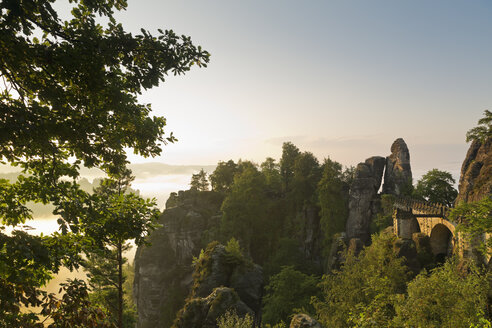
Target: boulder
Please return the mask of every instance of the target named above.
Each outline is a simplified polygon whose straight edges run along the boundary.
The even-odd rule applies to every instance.
[[[412,174],[410,164],[410,156],[408,148],[405,142],[402,138],[398,138],[393,143],[391,147],[391,155],[386,158],[386,168],[384,176],[383,193],[386,194],[401,195],[412,183]]]
[[[296,314],[292,319],[289,327],[292,328],[322,328],[321,324],[317,321],[309,316],[310,315],[302,314]]]
[[[366,245],[370,240],[370,224],[376,207],[374,203],[378,201],[377,193],[380,187],[383,173],[385,160],[383,157],[376,156],[367,159],[364,163],[359,163],[356,168],[353,181],[350,187],[349,196],[349,212],[346,227],[347,239],[360,238]]]
[[[232,310],[241,316],[248,314],[252,315],[253,311],[243,302],[240,299],[237,293],[232,288],[226,287],[217,287],[206,297],[197,297],[189,299],[181,311],[180,310],[172,327],[175,328],[213,328],[217,327],[217,321],[219,317],[223,315],[228,311]]]
[[[456,202],[471,202],[478,201],[487,196],[492,196],[492,138],[489,138],[483,142],[476,140],[472,142],[462,165],[459,183],[459,193]]]

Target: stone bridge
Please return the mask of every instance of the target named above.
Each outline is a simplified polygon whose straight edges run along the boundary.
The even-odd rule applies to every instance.
[[[412,235],[419,232],[427,235],[430,239],[430,243],[433,254],[438,258],[449,256],[458,250],[458,237],[456,231],[457,223],[448,220],[449,213],[451,208],[441,204],[405,198],[397,198],[394,204],[394,213],[393,217],[394,223],[394,233],[399,237],[405,239],[412,239]]]

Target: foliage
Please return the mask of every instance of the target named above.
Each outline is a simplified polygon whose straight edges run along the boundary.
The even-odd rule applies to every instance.
[[[286,323],[282,321],[273,325],[267,324],[263,325],[265,326],[262,325],[262,327],[267,328],[287,328],[286,324],[284,324]]]
[[[282,186],[282,178],[280,172],[280,166],[276,163],[274,159],[269,157],[260,165],[261,171],[265,177],[266,181],[266,185],[268,189],[267,192],[272,196],[277,196],[281,194]]]
[[[225,247],[227,259],[229,263],[242,263],[246,260],[241,249],[239,242],[233,237],[232,237],[227,243]]]
[[[267,224],[266,213],[268,206],[268,200],[265,196],[265,177],[254,167],[247,165],[245,169],[236,176],[230,192],[224,201],[221,208],[223,213],[221,225],[221,234],[227,238],[233,237],[240,241],[247,253],[248,251],[255,261],[261,263],[264,259],[265,254],[261,254],[259,250],[265,250],[264,243],[268,237],[268,229],[264,226]]]
[[[89,300],[89,296],[87,287],[84,281],[76,279],[61,284],[60,292],[64,290],[63,298],[59,299],[52,294],[46,296],[46,301],[43,305],[41,314],[51,319],[52,323],[48,324],[48,328],[112,328],[116,326],[108,320],[107,314],[97,307],[94,307]]]
[[[395,196],[390,194],[382,194],[381,197],[381,209],[373,219],[371,223],[371,233],[378,233],[385,229],[393,224],[393,204],[395,200]]]
[[[310,303],[311,297],[320,293],[317,286],[319,282],[318,278],[308,275],[296,270],[291,266],[285,266],[279,273],[271,277],[269,284],[265,287],[266,293],[264,298],[263,317],[263,321],[267,324],[275,324],[281,321],[288,322],[289,318],[296,310],[301,309],[305,312],[310,313],[314,313],[314,309]]]
[[[266,278],[270,277],[271,275],[279,273],[283,266],[290,266],[297,270],[304,272],[309,272],[313,271],[307,260],[306,260],[301,248],[299,241],[292,238],[284,237],[281,237],[277,243],[277,246],[275,251],[264,266],[264,271]]]
[[[492,137],[492,112],[488,110],[484,110],[484,117],[478,121],[478,126],[473,128],[467,132],[466,137],[466,142],[475,141],[479,141],[483,142],[488,138]]]
[[[328,158],[324,162],[322,167],[323,171],[321,179],[318,184],[318,199],[320,207],[321,225],[324,233],[325,249],[327,255],[334,235],[345,230],[345,225],[348,214],[348,197],[349,185],[343,180],[345,179],[341,164]]]
[[[212,190],[219,192],[225,192],[229,191],[233,183],[235,174],[237,173],[237,165],[234,161],[230,160],[227,162],[219,162],[216,168],[212,174],[210,174],[210,179]]]
[[[464,265],[455,259],[447,262],[442,266],[436,268],[429,273],[424,270],[412,281],[408,285],[408,296],[399,302],[396,308],[397,314],[395,320],[396,326],[411,327],[439,327],[448,328],[471,327],[488,318],[482,313],[487,313],[487,293],[490,287],[484,273],[471,264]]]
[[[209,183],[207,179],[207,175],[205,171],[202,168],[197,174],[193,174],[190,183],[191,189],[199,191],[204,191],[208,190],[209,186]]]
[[[426,200],[430,202],[439,203],[443,204],[447,206],[452,206],[458,194],[456,189],[452,186],[455,184],[455,180],[449,172],[433,169],[422,176],[422,178],[418,181],[414,191],[414,197]]]
[[[350,253],[346,254],[346,261],[340,271],[336,271],[323,277],[320,286],[322,290],[323,297],[313,299],[313,303],[321,323],[328,327],[351,327],[357,324],[361,317],[372,327],[387,327],[395,314],[394,306],[397,295],[405,292],[405,285],[409,277],[408,269],[403,265],[403,260],[396,257],[392,248],[392,242],[395,237],[390,235],[382,234],[373,236],[372,246],[363,249],[359,256]]]
[[[461,222],[458,226],[458,231],[464,232],[464,237],[471,241],[482,240],[482,235],[485,233],[492,234],[492,198],[487,197],[480,201],[468,203],[461,202],[450,212],[450,219],[456,222]],[[483,240],[479,249],[484,255],[490,255],[492,252],[492,238],[488,238],[484,243]]]
[[[119,277],[118,256],[117,249],[94,249],[88,254],[84,265],[91,290],[89,296],[91,303],[100,307],[106,310],[108,318],[112,323],[117,323],[118,319],[119,303],[118,295]],[[130,328],[134,327],[136,322],[136,308],[132,298],[133,280],[133,267],[126,263],[126,258],[122,258],[125,265],[123,271],[123,311],[122,313],[123,327]],[[123,245],[122,251],[125,252],[130,249],[130,245]]]
[[[284,191],[289,191],[291,187],[290,184],[293,178],[294,174],[294,170],[295,162],[297,158],[300,153],[299,149],[293,144],[290,142],[284,142],[282,148],[282,156],[280,160],[280,172],[282,179]]]
[[[302,209],[306,205],[310,204],[311,205],[317,203],[316,194],[318,183],[320,181],[322,172],[318,161],[312,153],[308,152],[303,152],[297,156],[294,162],[293,175],[291,184],[293,200],[298,210]]]
[[[120,175],[112,179],[104,179],[99,187],[95,189],[93,197],[97,199],[92,206],[93,213],[81,223],[86,237],[91,241],[90,245],[85,249],[88,259],[84,264],[91,286],[96,292],[93,297],[98,298],[98,302],[110,312],[118,327],[123,327],[124,316],[126,308],[124,300],[123,283],[124,285],[123,267],[126,261],[122,253],[130,247],[125,243],[133,239],[138,246],[145,242],[144,237],[155,228],[160,211],[155,207],[155,200],[144,200],[131,191],[130,185],[133,178],[130,170],[124,169]]]
[[[26,3],[17,1],[0,1],[0,47],[1,51],[0,66],[0,162],[22,167],[23,173],[15,182],[0,181],[0,219],[2,224],[14,226],[33,218],[25,203],[32,202],[53,205],[61,231],[51,236],[29,237],[22,231],[15,230],[10,237],[0,231],[1,308],[0,320],[9,319],[9,326],[27,326],[24,315],[20,313],[20,306],[40,305],[42,293],[38,290],[63,263],[72,269],[80,264],[82,246],[99,243],[98,247],[111,240],[137,238],[139,243],[143,240],[147,226],[125,215],[131,213],[135,219],[139,211],[145,209],[145,218],[152,216],[153,203],[132,195],[121,194],[108,197],[84,192],[77,183],[80,165],[102,168],[112,179],[120,174],[127,163],[126,150],[131,149],[141,156],[155,156],[161,154],[161,143],[176,141],[172,134],[164,137],[165,118],[151,116],[151,105],[139,103],[137,96],[144,90],[158,85],[169,73],[183,74],[194,64],[206,66],[209,55],[199,47],[194,46],[189,37],[176,35],[173,31],[160,31],[157,37],[144,30],[138,35],[128,34],[113,16],[114,11],[126,9],[126,0],[69,1],[73,4],[72,16],[67,20],[61,19],[52,6],[53,1],[32,0]],[[105,220],[109,213],[118,213],[110,220]],[[29,320],[36,321],[36,315],[29,315]]]
[[[227,311],[224,315],[218,318],[217,323],[218,328],[251,328],[253,325],[253,318],[248,314],[247,314],[243,317],[238,316],[238,314],[234,311]]]

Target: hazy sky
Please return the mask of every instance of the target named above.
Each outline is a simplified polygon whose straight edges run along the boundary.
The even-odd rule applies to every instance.
[[[142,101],[152,103],[155,114],[168,118],[168,131],[173,131],[180,142],[165,147],[162,158],[146,160],[132,158],[133,162],[156,161],[172,164],[214,164],[221,160],[244,158],[260,162],[267,156],[279,158],[283,141],[292,141],[302,150],[312,151],[320,160],[328,156],[346,165],[354,165],[372,155],[388,155],[391,143],[398,137],[404,138],[410,149],[413,169],[416,177],[434,167],[450,171],[457,175],[467,149],[464,139],[466,131],[475,125],[485,109],[492,109],[492,1],[366,1],[311,1],[155,0],[129,0],[128,10],[116,15],[128,30],[136,32],[142,27],[154,32],[159,28],[172,29],[179,34],[186,34],[211,53],[211,63],[207,69],[194,69],[184,76],[171,77],[160,87],[149,91],[141,97]]]
[[[126,28],[138,34],[141,26],[156,33],[157,28],[172,29],[179,34],[188,35],[212,54],[210,65],[205,69],[195,68],[185,76],[171,77],[160,87],[149,91],[141,97],[142,101],[152,103],[155,115],[164,116],[168,119],[168,131],[173,131],[180,142],[165,147],[163,156],[155,159],[132,158],[133,163],[150,162],[205,165],[223,160],[244,158],[260,162],[269,156],[279,159],[283,141],[292,141],[303,151],[312,151],[320,160],[329,156],[345,165],[354,165],[373,155],[388,156],[391,143],[398,137],[404,138],[410,149],[414,181],[432,167],[450,171],[457,178],[468,146],[464,140],[466,131],[475,125],[485,109],[492,109],[492,1],[346,0],[334,1],[242,0],[129,0],[128,10],[116,15]],[[161,208],[169,192],[187,188],[191,172],[170,173],[164,169],[160,175],[148,167],[139,168],[134,187],[141,190],[143,195],[157,197]],[[58,0],[56,6],[62,12],[68,8],[68,0]]]

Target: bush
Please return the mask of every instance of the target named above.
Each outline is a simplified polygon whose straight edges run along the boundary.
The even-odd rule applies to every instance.
[[[294,269],[292,266],[286,266],[277,274],[271,277],[270,282],[265,288],[267,293],[264,298],[263,317],[263,321],[268,324],[275,324],[282,321],[287,322],[289,318],[297,309],[301,309],[307,313],[314,313],[314,309],[310,303],[311,297],[315,295],[319,294],[319,288],[317,287],[319,280],[314,276],[307,275]]]
[[[253,321],[252,317],[248,314],[247,314],[243,317],[238,316],[238,314],[234,311],[227,311],[224,315],[220,317],[217,321],[218,328],[251,328],[253,325]]]
[[[364,249],[357,258],[349,252],[346,256],[346,261],[341,270],[324,276],[320,285],[322,289],[323,298],[313,298],[313,303],[321,323],[327,327],[352,327],[356,326],[375,327],[387,327],[395,315],[394,305],[398,295],[405,292],[406,283],[410,276],[407,268],[403,263],[403,259],[397,257],[392,248],[392,243],[395,237],[388,234],[373,235],[373,242],[371,246]]]
[[[434,327],[453,328],[477,326],[487,321],[487,294],[489,287],[486,275],[471,264],[465,265],[454,259],[437,268],[430,272],[424,271],[408,284],[408,296],[401,301],[396,308],[397,314],[395,320],[396,326],[409,327]]]

